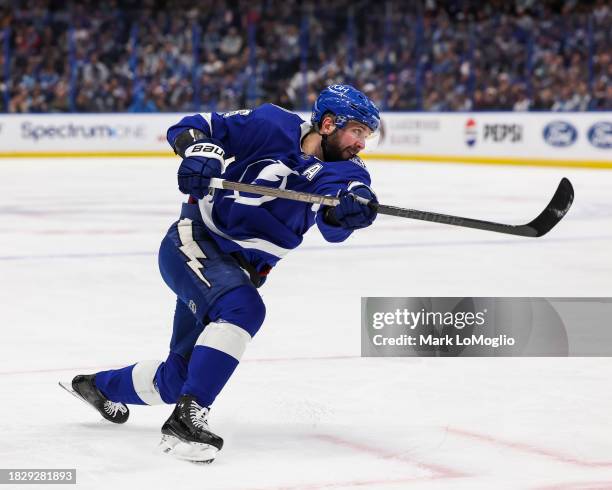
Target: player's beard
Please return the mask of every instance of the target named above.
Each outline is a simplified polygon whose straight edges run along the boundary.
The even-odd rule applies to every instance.
[[[340,144],[340,137],[337,131],[327,137],[322,144],[324,149],[324,157],[326,161],[342,161],[347,160],[357,155],[359,149],[354,147],[349,146],[341,147]]]

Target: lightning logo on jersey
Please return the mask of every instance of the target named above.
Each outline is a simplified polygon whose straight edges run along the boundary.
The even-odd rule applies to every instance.
[[[288,176],[292,174],[300,175],[280,161],[276,160],[262,160],[254,163],[256,164],[261,164],[267,162],[271,162],[262,169],[252,183],[259,184],[263,181],[275,183],[279,183],[277,188],[282,189],[286,189]],[[272,196],[248,197],[241,196],[238,191],[234,191],[233,195],[226,197],[235,199],[236,203],[253,206],[257,206],[275,199],[277,198]]]

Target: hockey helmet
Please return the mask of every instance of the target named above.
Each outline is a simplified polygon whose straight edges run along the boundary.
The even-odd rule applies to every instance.
[[[343,128],[348,121],[352,120],[364,124],[374,132],[378,130],[380,123],[380,115],[377,106],[363,93],[350,85],[334,84],[326,88],[322,91],[313,105],[311,121],[313,126],[318,127],[326,114],[331,113],[335,116],[335,125],[339,128]]]

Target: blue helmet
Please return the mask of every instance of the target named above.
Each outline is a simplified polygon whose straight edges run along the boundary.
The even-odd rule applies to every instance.
[[[335,123],[337,127],[343,128],[350,119],[361,123],[367,126],[374,132],[379,128],[380,122],[380,118],[379,111],[375,104],[364,94],[350,85],[334,84],[323,90],[318,97],[313,106],[311,121],[313,125],[319,126],[325,114],[332,113],[335,117]]]

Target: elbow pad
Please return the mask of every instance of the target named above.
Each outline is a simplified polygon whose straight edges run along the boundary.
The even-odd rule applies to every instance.
[[[183,158],[185,158],[185,152],[189,147],[198,142],[202,140],[208,139],[207,135],[203,132],[197,129],[192,128],[184,131],[177,136],[174,142],[173,147],[175,153],[179,155]]]

